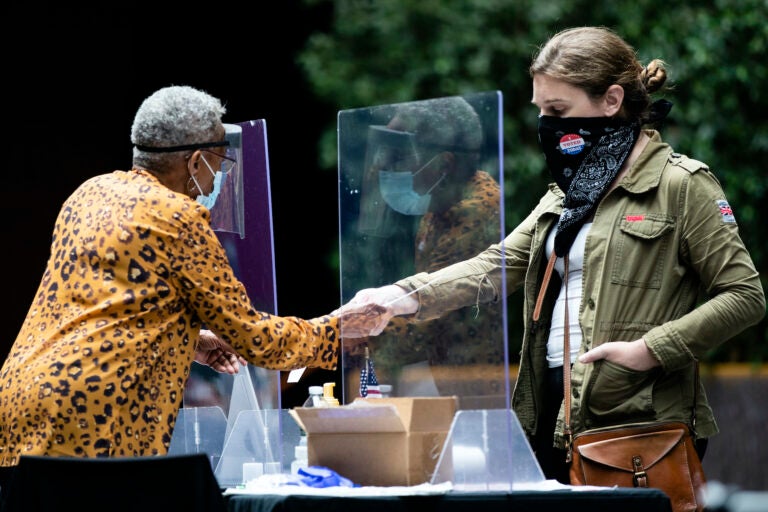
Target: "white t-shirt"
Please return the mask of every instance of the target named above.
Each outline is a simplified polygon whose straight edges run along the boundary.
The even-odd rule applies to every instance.
[[[579,323],[579,312],[582,295],[582,284],[585,241],[592,223],[585,223],[581,228],[570,249],[569,256],[568,289],[568,300],[570,358],[571,362],[575,360],[579,352],[582,338],[582,334]],[[563,366],[563,349],[565,313],[565,281],[563,277],[564,267],[563,258],[556,258],[555,269],[561,277],[562,285],[553,310],[552,321],[547,346],[547,361],[550,368]],[[546,246],[546,255],[548,259],[554,249],[555,229],[552,229],[547,239]]]

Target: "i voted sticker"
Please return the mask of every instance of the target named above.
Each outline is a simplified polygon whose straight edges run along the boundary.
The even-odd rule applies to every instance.
[[[580,153],[584,149],[585,145],[585,141],[580,135],[576,134],[567,134],[560,138],[560,144],[559,146],[562,153],[571,155]]]

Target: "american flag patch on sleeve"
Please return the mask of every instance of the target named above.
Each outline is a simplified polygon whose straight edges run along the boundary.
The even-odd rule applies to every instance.
[[[718,207],[724,223],[737,223],[732,209],[729,204],[727,200],[715,200]]]

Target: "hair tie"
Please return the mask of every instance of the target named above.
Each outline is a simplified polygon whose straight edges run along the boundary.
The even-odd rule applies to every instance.
[[[652,103],[650,107],[649,112],[648,123],[655,123],[665,119],[669,113],[673,105],[672,103],[664,99],[660,99]]]

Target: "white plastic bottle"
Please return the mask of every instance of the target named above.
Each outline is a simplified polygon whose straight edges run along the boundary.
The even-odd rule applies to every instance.
[[[297,475],[300,468],[304,468],[308,467],[308,454],[307,439],[306,435],[302,435],[300,438],[299,444],[295,446],[294,451],[295,457],[291,464],[291,474]]]
[[[305,402],[304,401],[303,407],[327,407],[328,404],[325,401],[323,397],[323,386],[309,386],[309,396]]]

